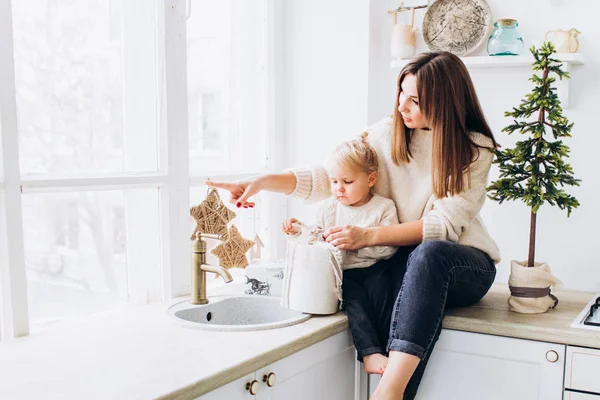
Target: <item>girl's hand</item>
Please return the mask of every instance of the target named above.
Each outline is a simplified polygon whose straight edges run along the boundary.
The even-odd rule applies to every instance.
[[[327,230],[324,234],[325,240],[333,245],[337,248],[343,250],[357,250],[369,246],[371,231],[366,228],[355,226],[348,226],[337,227],[333,227]]]
[[[292,225],[298,223],[300,222],[295,218],[291,218],[283,222],[282,227],[283,232],[289,235],[290,234],[295,234],[301,233]]]
[[[255,178],[251,178],[234,182],[216,182],[209,179],[205,180],[206,185],[217,188],[224,189],[230,192],[230,203],[235,204],[236,207],[251,208],[255,206],[255,203],[247,200],[252,196],[261,191],[262,180],[260,176]]]

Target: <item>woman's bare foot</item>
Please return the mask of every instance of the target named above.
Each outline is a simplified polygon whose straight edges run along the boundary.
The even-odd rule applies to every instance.
[[[404,398],[404,393],[402,392],[396,392],[390,391],[385,388],[381,387],[381,385],[378,385],[376,390],[374,393],[370,398],[370,400],[399,400]]]
[[[396,400],[404,398],[404,392],[408,383],[420,361],[419,357],[396,351],[390,351],[389,363],[386,367],[385,373],[379,382],[375,391],[371,397],[371,400]]]
[[[370,400],[399,400],[404,398],[404,392],[401,387],[397,387],[397,383],[395,377],[390,376],[395,374],[390,368],[389,374],[383,374],[382,378],[379,382],[374,393],[370,398]]]
[[[363,357],[363,366],[366,373],[371,374],[377,374],[382,375],[387,367],[388,361],[388,357],[378,353],[373,354]]]

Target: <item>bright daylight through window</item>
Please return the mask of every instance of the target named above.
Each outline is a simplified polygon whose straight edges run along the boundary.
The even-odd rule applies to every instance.
[[[205,178],[233,179],[266,169],[267,93],[267,22],[266,1],[256,1],[251,6],[242,1],[92,0],[70,1],[44,0],[12,0],[12,12],[0,17],[2,24],[12,22],[12,37],[0,39],[0,58],[14,62],[14,69],[3,70],[0,88],[14,88],[1,94],[2,127],[16,127],[1,131],[0,174],[0,338],[5,338],[105,309],[129,303],[141,304],[181,295],[189,274],[189,264],[181,265],[189,259],[189,235],[194,228],[187,210],[205,198]],[[246,238],[268,229],[263,209],[236,211],[238,218],[234,221]],[[13,177],[3,172],[21,170]],[[186,105],[184,111],[169,104]],[[178,140],[187,131],[188,141]],[[182,51],[168,51],[176,46]]]

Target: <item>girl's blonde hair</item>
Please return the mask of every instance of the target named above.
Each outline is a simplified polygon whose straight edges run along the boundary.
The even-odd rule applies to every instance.
[[[368,132],[363,132],[360,139],[356,140],[347,141],[336,147],[330,159],[330,162],[334,162],[344,166],[354,171],[365,172],[363,173],[369,174],[378,170],[378,161],[376,151],[367,141]]]

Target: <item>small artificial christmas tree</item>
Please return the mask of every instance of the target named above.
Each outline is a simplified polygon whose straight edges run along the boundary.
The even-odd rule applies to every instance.
[[[517,142],[513,149],[495,150],[496,156],[494,163],[499,165],[500,177],[487,188],[490,198],[501,203],[506,200],[521,199],[530,209],[530,225],[529,252],[527,261],[511,261],[511,271],[508,282],[511,294],[508,300],[510,310],[522,313],[542,313],[558,305],[558,300],[551,292],[551,287],[561,282],[551,274],[548,264],[535,262],[536,218],[540,206],[546,202],[561,209],[566,209],[569,217],[572,210],[580,205],[577,199],[563,191],[564,186],[579,186],[580,180],[573,177],[572,167],[563,160],[569,155],[569,148],[563,143],[562,138],[570,137],[573,125],[562,114],[562,109],[555,89],[552,85],[556,79],[549,74],[554,73],[561,79],[570,77],[568,73],[563,71],[561,61],[551,58],[555,48],[549,43],[544,43],[540,49],[533,47],[530,50],[534,57],[533,70],[542,72],[542,78],[534,74],[530,79],[535,86],[518,107],[504,115],[514,118],[514,122],[502,130],[510,134],[517,131],[528,136],[525,140]]]
[[[536,219],[540,206],[546,202],[561,209],[566,209],[569,217],[573,209],[579,206],[578,200],[564,191],[563,186],[579,186],[580,180],[574,178],[572,167],[562,159],[569,155],[569,147],[560,139],[571,136],[572,124],[562,114],[562,109],[555,89],[552,85],[556,79],[549,74],[553,72],[561,79],[570,77],[568,72],[563,72],[561,61],[551,58],[555,50],[551,43],[545,42],[539,50],[534,46],[530,50],[535,59],[533,66],[534,71],[541,71],[542,78],[534,74],[530,79],[535,86],[518,107],[504,114],[515,119],[514,123],[504,128],[503,132],[510,134],[516,131],[530,135],[527,139],[517,142],[513,149],[496,150],[496,159],[494,163],[499,165],[500,177],[487,188],[490,198],[501,203],[505,200],[520,199],[530,207],[530,234],[527,267],[533,267],[535,255]],[[528,121],[533,114],[536,119]]]

